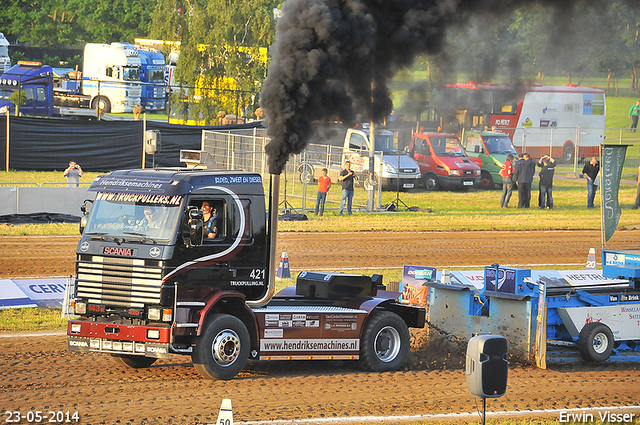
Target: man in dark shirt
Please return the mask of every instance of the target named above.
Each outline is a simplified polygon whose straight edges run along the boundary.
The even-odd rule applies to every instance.
[[[339,213],[342,216],[344,212],[345,203],[347,207],[347,214],[350,215],[352,214],[352,202],[354,194],[354,181],[357,177],[354,171],[351,170],[351,165],[350,161],[345,161],[345,169],[342,170],[339,177],[338,176],[338,180],[342,185],[342,195]]]
[[[522,154],[522,159],[518,161],[514,164],[514,170],[513,181],[517,182],[519,199],[518,208],[530,208],[531,190],[531,186],[535,172],[535,163],[527,152]]]
[[[594,204],[595,194],[597,190],[596,178],[600,170],[599,162],[596,157],[592,157],[590,162],[583,167],[582,174],[587,178],[588,192],[587,208],[594,208]]]
[[[540,180],[539,185],[539,208],[542,209],[548,208],[553,210],[552,185],[556,164],[554,159],[547,155],[542,156],[537,163],[537,165],[542,168],[539,173]]]

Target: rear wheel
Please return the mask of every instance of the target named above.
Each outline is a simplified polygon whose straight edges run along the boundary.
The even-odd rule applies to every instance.
[[[398,370],[404,363],[409,351],[410,340],[408,328],[406,324],[397,314],[387,311],[373,312],[365,324],[361,340],[360,357],[360,363],[363,369],[377,372]]]
[[[129,355],[111,354],[112,358],[118,365],[125,366],[133,368],[145,368],[150,366],[156,362],[157,358]]]
[[[563,161],[566,163],[572,163],[574,159],[575,150],[574,145],[570,142],[565,145],[565,146],[563,150]]]
[[[431,191],[435,191],[439,189],[440,188],[440,184],[437,176],[433,174],[426,174],[423,178],[423,184],[426,190]]]
[[[586,324],[581,331],[578,338],[578,345],[581,356],[587,361],[594,362],[602,362],[608,359],[612,353],[614,340],[612,332],[609,327],[602,323],[597,322]]]
[[[102,96],[98,96],[98,97],[94,99],[92,104],[92,108],[95,109],[99,108],[103,110],[104,113],[110,113],[111,111],[111,106],[110,102],[108,98]]]
[[[224,380],[232,379],[243,369],[248,358],[250,347],[250,339],[249,334],[243,322],[236,317],[225,314],[215,314],[209,319],[201,336],[197,338],[195,347],[192,356],[193,363],[197,371],[206,378]]]
[[[365,190],[374,190],[379,182],[378,181],[378,177],[375,173],[372,179],[370,175],[367,175],[363,181],[363,186]]]
[[[490,173],[486,171],[483,170],[481,176],[480,184],[480,188],[484,190],[490,190],[494,188],[494,181]]]

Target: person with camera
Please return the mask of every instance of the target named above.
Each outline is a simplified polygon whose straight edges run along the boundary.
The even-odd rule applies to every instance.
[[[79,187],[79,178],[83,176],[83,172],[80,166],[74,161],[70,161],[68,167],[63,174],[67,179],[68,186],[72,186]]]
[[[348,159],[345,163],[345,169],[342,170],[338,178],[342,185],[342,195],[339,213],[340,216],[344,215],[345,204],[346,206],[348,215],[352,215],[352,204],[354,193],[354,180],[357,180],[358,178],[353,170],[351,170],[351,164]]]

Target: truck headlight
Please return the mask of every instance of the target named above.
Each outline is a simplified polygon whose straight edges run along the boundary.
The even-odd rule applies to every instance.
[[[6,114],[8,110],[7,106],[6,105],[1,107],[0,108],[0,114]]]
[[[384,162],[383,166],[383,170],[388,173],[393,174],[397,174],[397,169],[392,165],[390,163]]]
[[[460,171],[458,170],[449,170],[448,173],[449,175],[458,176],[460,175]]]
[[[84,302],[77,302],[76,300],[75,305],[75,313],[80,315],[82,314],[86,314],[87,310],[87,304]]]
[[[149,308],[148,311],[148,319],[152,321],[160,321],[160,320],[162,316],[162,309],[160,308]]]
[[[481,174],[481,170],[479,169],[477,170],[476,171],[476,176],[480,176]]]

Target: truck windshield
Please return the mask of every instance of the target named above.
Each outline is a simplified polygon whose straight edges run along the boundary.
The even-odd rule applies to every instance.
[[[5,89],[1,89],[0,92],[0,99],[8,99],[12,96],[15,91],[16,90]]]
[[[430,138],[431,144],[433,148],[436,155],[453,156],[466,156],[458,139],[454,137],[433,137],[435,138]]]
[[[164,76],[165,72],[163,67],[163,69],[153,69],[149,68],[148,71],[148,76],[149,82],[160,82],[160,83],[164,82]]]
[[[492,136],[484,137],[485,144],[489,154],[516,154],[516,150],[508,136]]]
[[[125,67],[127,66],[123,67],[123,80],[130,81],[140,81],[140,72],[139,67]]]
[[[153,197],[146,195],[107,193],[102,192],[97,195],[84,235],[98,235],[102,237],[122,237],[126,239],[147,238],[157,241],[169,241],[175,233],[180,216],[181,199],[172,199],[172,205],[144,202]]]
[[[394,140],[393,135],[381,135],[375,134],[375,151],[381,151],[385,154],[396,154],[397,152],[393,146]]]

